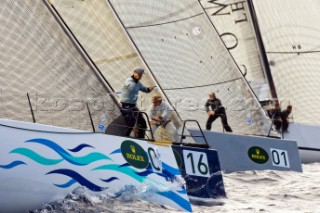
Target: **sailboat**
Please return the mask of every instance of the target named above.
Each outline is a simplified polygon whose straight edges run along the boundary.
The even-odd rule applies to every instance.
[[[306,4],[300,1],[292,1],[286,0],[279,2],[272,0],[266,1],[252,0],[253,11],[256,13],[256,22],[262,39],[265,52],[277,95],[282,108],[286,108],[289,104],[293,106],[291,118],[292,122],[289,126],[288,132],[283,132],[283,138],[297,141],[302,158],[302,162],[307,163],[320,161],[319,129],[320,129],[318,104],[320,100],[319,93],[317,88],[320,81],[320,75],[317,70],[319,67],[319,42],[320,32],[318,21],[318,14],[319,2],[315,0],[310,1]]]
[[[53,8],[58,12],[84,49],[88,54],[94,63],[99,69],[104,78],[109,82],[111,88],[118,98],[120,97],[123,84],[127,78],[131,76],[134,69],[142,66],[145,70],[145,74],[141,80],[144,85],[151,86],[156,86],[156,90],[153,93],[161,96],[166,102],[170,102],[166,96],[162,91],[159,84],[141,58],[135,47],[128,37],[123,31],[121,25],[111,9],[108,6],[107,2],[103,0],[83,1],[71,0],[73,1],[64,1],[56,0],[51,2]],[[146,111],[151,103],[151,94],[140,93],[137,105],[141,111]],[[172,106],[172,119],[177,129],[181,129],[183,125],[179,116]],[[162,140],[168,140],[165,138],[159,138]]]
[[[57,0],[51,1],[52,5],[101,71],[110,84],[114,91],[118,91],[122,88],[119,79],[125,80],[124,76],[130,76],[132,68],[144,64],[147,71],[144,77],[146,84],[154,83],[159,87],[158,91],[166,101],[171,104],[176,126],[181,127],[184,120],[198,120],[202,126],[207,116],[201,108],[206,98],[206,91],[223,91],[232,95],[242,94],[241,99],[237,96],[231,103],[237,105],[236,111],[229,110],[238,116],[239,120],[230,117],[239,127],[238,129],[243,133],[260,135],[263,128],[268,130],[271,124],[266,118],[266,123],[258,122],[260,116],[265,119],[263,111],[246,109],[243,113],[243,108],[257,102],[237,66],[233,64],[232,75],[220,82],[212,81],[212,78],[202,83],[200,77],[198,83],[187,77],[193,74],[193,70],[187,71],[189,64],[180,62],[183,57],[189,62],[193,61],[193,67],[208,75],[219,75],[219,70],[213,65],[215,60],[225,61],[225,57],[207,55],[209,48],[206,42],[211,43],[209,39],[201,35],[208,30],[209,38],[214,38],[217,43],[211,44],[213,49],[219,48],[223,51],[226,58],[232,61],[221,40],[212,26],[198,1],[190,1],[191,7],[186,7],[181,3],[176,3],[169,11],[174,15],[177,11],[185,16],[194,10],[201,11],[201,16],[194,20],[192,25],[183,25],[184,20],[177,21],[182,23],[175,31],[171,31],[172,26],[163,30],[165,34],[142,32],[139,36],[139,43],[130,33],[123,24],[120,13],[105,1],[101,0],[87,1],[64,1]],[[289,140],[285,147],[275,139],[224,134],[217,136],[215,132],[205,132],[208,144],[222,152],[220,158],[223,170],[228,172],[257,169],[280,169],[301,171],[300,160],[296,151],[296,144]],[[292,157],[282,159],[292,162],[283,167],[274,166],[272,154],[274,149],[280,150],[279,154],[286,152]],[[256,164],[247,153],[251,148],[262,153],[262,149],[270,153],[264,159],[271,159],[261,164]],[[164,7],[165,2],[152,2],[143,6],[145,11],[152,11],[151,7]],[[172,89],[173,83],[182,84],[186,85],[189,81],[195,87],[189,87],[177,89]],[[125,9],[139,6],[139,3],[131,1],[130,3],[118,3]],[[164,13],[159,15],[159,23],[166,23],[166,18],[171,15]],[[143,101],[139,104],[142,111],[146,104],[149,96],[142,96]],[[161,44],[139,45],[147,41],[160,41]],[[186,56],[179,58],[182,51],[192,52]],[[109,48],[111,42],[116,48],[112,51],[104,51]],[[224,148],[228,142],[232,143],[230,150]],[[171,54],[176,56],[169,59],[162,57]],[[207,52],[200,54],[199,49],[206,48]],[[235,164],[231,162],[241,158],[241,163]],[[168,40],[172,40],[170,44],[163,46]],[[206,58],[210,58],[209,62],[201,62]],[[180,69],[180,74],[175,73],[176,68]],[[151,18],[151,14],[142,14]],[[222,65],[220,69],[229,69]],[[181,35],[181,31],[183,40],[177,38]],[[197,131],[196,136],[203,134]],[[239,85],[232,83],[234,79]],[[219,129],[218,121],[215,128]],[[254,149],[258,144],[260,149]],[[133,10],[140,11],[141,7]],[[233,85],[232,91],[228,86]],[[191,106],[190,110],[185,105]],[[171,19],[177,19],[173,15]],[[250,97],[246,103],[246,97]],[[202,139],[199,143],[205,143]],[[239,89],[244,86],[245,90]],[[170,70],[165,68],[171,66]],[[190,131],[189,127],[184,129]],[[234,150],[241,150],[240,153]],[[145,52],[145,47],[149,52]],[[150,68],[150,63],[154,65]],[[187,75],[183,75],[184,70]],[[195,137],[197,141],[200,137]],[[154,45],[155,49],[151,49]]]
[[[118,103],[111,86],[54,9],[48,1],[13,1],[7,0],[2,2],[0,13],[1,29],[0,59],[1,105],[0,133],[1,137],[0,164],[0,199],[1,212],[20,212],[39,208],[44,203],[61,198],[81,186],[96,193],[104,191],[113,196],[119,196],[127,190],[140,192],[143,199],[187,211],[193,211],[188,196],[211,198],[225,195],[218,156],[215,150],[198,147],[159,145],[136,139],[96,133],[101,124],[100,116],[103,112],[107,124],[120,115]]]
[[[282,108],[286,108],[287,105],[291,103],[288,97],[295,97],[283,91],[283,83],[284,75],[278,76],[279,72],[273,69],[274,61],[268,62],[268,58],[274,58],[286,53],[289,57],[289,52],[284,53],[268,50],[266,55],[266,48],[274,48],[275,42],[279,42],[274,39],[270,39],[269,36],[276,37],[278,33],[283,34],[287,27],[297,23],[290,18],[290,24],[287,24],[285,28],[279,26],[281,22],[280,20],[268,17],[279,13],[287,17],[296,16],[292,14],[291,15],[281,11],[280,9],[276,11],[271,9],[275,4],[271,2],[261,4],[259,1],[254,2],[259,10],[257,14],[259,18],[257,20],[256,11],[253,7],[253,1],[247,1],[241,2],[234,0],[221,0],[217,1],[200,1],[205,10],[219,33],[226,46],[236,61],[259,100],[263,108],[271,108],[270,103],[280,100],[282,104]],[[319,161],[318,146],[313,142],[315,137],[314,135],[317,130],[317,126],[313,124],[309,125],[298,123],[293,119],[294,121],[290,127],[290,134],[286,133],[283,135],[272,132],[274,136],[284,139],[288,139],[297,141],[302,162],[306,163]],[[269,4],[270,11],[264,11],[264,4]],[[278,89],[282,90],[280,96],[278,96]],[[299,50],[291,52],[295,55]],[[259,25],[264,30],[262,34]],[[291,29],[291,34],[297,34]],[[295,44],[291,48],[298,48]],[[286,62],[291,63],[292,58]],[[284,80],[287,82],[293,82],[290,80]]]
[[[189,0],[189,1],[180,2],[176,1],[172,2],[164,1],[159,2],[131,1],[129,6],[127,1],[109,1],[125,30],[137,48],[149,69],[158,81],[160,87],[183,120],[191,119],[198,120],[203,128],[207,119],[207,115],[204,110],[204,104],[207,98],[209,92],[215,92],[227,109],[228,119],[230,125],[235,133],[244,134],[255,134],[259,135],[263,134],[264,129],[268,122],[262,110],[255,108],[258,104],[242,75],[211,24],[198,1]],[[145,12],[140,11],[135,13],[130,12],[133,17],[127,15],[133,8],[137,8],[142,4],[146,8]],[[220,124],[216,122],[213,127],[219,131],[223,131]],[[155,8],[160,9],[156,13]]]
[[[267,135],[271,124],[260,104],[226,47],[199,1],[190,0],[186,1],[173,1],[119,0],[115,1],[109,0],[109,4],[130,39],[152,74],[156,79],[161,89],[179,115],[182,120],[198,120],[203,128],[208,117],[203,108],[208,92],[215,92],[226,107],[229,123],[233,130],[234,134],[222,133],[223,129],[217,121],[214,126],[215,131],[204,131],[208,144],[218,150],[222,169],[226,172],[260,169],[269,169],[302,171],[300,159],[297,149],[296,142],[287,140],[284,142],[273,138],[259,137],[263,135]],[[188,129],[195,138],[196,142],[203,141],[197,137],[202,133],[191,126]],[[257,158],[264,159],[260,162]]]

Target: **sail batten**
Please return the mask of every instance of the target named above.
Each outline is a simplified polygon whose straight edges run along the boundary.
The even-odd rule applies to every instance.
[[[127,29],[136,28],[149,27],[153,26],[164,25],[174,23],[181,21],[188,20],[186,19],[191,19],[200,15],[203,15],[203,13],[201,13],[188,17],[177,20],[173,20],[168,22],[157,23],[145,25],[131,26],[126,27]]]
[[[205,85],[201,85],[189,87],[173,88],[163,88],[163,90],[180,90],[193,88],[206,87],[215,85],[222,84],[235,81],[240,80],[244,80],[241,78],[237,78],[235,79],[231,79],[227,81],[221,82],[210,84]]]
[[[316,53],[320,53],[320,50],[311,50],[307,51],[266,51],[266,53],[271,54],[301,54]]]

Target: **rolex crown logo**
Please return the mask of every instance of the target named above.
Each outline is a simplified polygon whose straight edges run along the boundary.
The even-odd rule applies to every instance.
[[[256,154],[259,155],[260,155],[260,150],[258,149],[256,149]]]
[[[136,150],[133,144],[132,146],[131,144],[130,148],[133,154],[137,153],[136,152]]]

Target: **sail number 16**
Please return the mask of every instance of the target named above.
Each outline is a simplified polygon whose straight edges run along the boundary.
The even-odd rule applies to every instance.
[[[210,175],[210,173],[208,161],[207,154],[203,152],[199,152],[187,150],[183,150],[183,155],[186,172],[187,174],[192,175],[198,176],[209,177]]]

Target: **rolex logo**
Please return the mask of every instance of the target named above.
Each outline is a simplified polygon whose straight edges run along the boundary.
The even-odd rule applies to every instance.
[[[259,164],[263,164],[267,162],[268,162],[269,158],[269,156],[267,152],[267,151],[262,148],[257,146],[254,146],[248,149],[248,157],[254,162]]]
[[[147,168],[149,164],[149,159],[147,154],[143,147],[141,147],[138,143],[128,140],[126,140],[121,143],[121,147],[120,147],[123,158],[125,159],[130,166],[141,169]]]
[[[256,154],[259,155],[260,155],[260,150],[258,149],[256,149]]]
[[[132,153],[135,154],[136,153],[136,149],[134,145],[131,145],[130,148]]]

